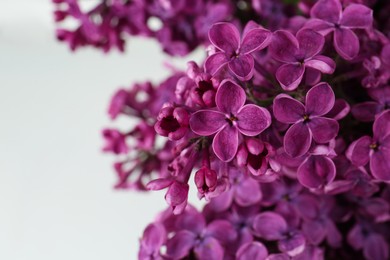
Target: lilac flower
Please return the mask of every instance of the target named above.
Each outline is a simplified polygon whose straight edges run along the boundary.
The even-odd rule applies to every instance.
[[[141,239],[141,243],[140,250],[138,254],[138,260],[162,260],[163,258],[160,253],[161,247],[166,241],[167,237],[166,231],[163,225],[159,223],[153,223],[147,226]]]
[[[264,211],[256,216],[253,223],[253,227],[255,235],[264,239],[268,241],[278,241],[278,249],[283,252],[291,256],[295,256],[301,253],[305,248],[306,242],[304,236],[299,232],[295,231],[289,227],[287,223],[284,218],[280,215],[276,213],[269,211]]]
[[[386,110],[379,115],[376,119],[373,125],[373,137],[368,136],[364,136],[353,142],[348,149],[347,155],[351,162],[357,166],[364,166],[369,162],[372,175],[377,179],[386,181],[390,181],[390,163],[388,159],[390,156],[390,110]]]
[[[126,143],[126,136],[115,129],[104,129],[102,133],[106,143],[105,148],[104,146],[103,151],[108,152],[112,152],[115,154],[124,154],[128,153],[129,149]]]
[[[318,74],[318,71],[327,74],[332,74],[334,71],[336,66],[334,61],[326,56],[318,55],[323,48],[325,41],[324,37],[320,34],[312,30],[304,29],[299,31],[295,38],[290,32],[281,30],[275,32],[273,36],[272,43],[269,48],[273,58],[285,64],[279,67],[276,73],[276,78],[284,90],[290,91],[296,89],[299,85],[307,68],[314,69],[310,71],[308,69],[307,73]],[[311,75],[315,77],[317,75]]]
[[[159,114],[157,117],[157,121],[155,125],[155,129],[157,133],[163,136],[167,136],[169,140],[178,140],[184,137],[188,130],[189,118],[188,112],[184,108],[180,107],[174,107],[171,105],[167,105],[161,109]]]
[[[358,55],[360,47],[359,40],[355,33],[350,29],[367,29],[372,26],[373,18],[373,14],[372,10],[365,6],[360,4],[350,4],[342,11],[340,0],[319,0],[312,8],[310,14],[313,19],[308,22],[305,26],[306,28],[310,28],[324,35],[334,32],[333,37],[333,44],[338,54],[343,58],[347,60],[353,59]]]
[[[215,220],[207,225],[202,214],[201,214],[192,209],[192,211],[188,211],[181,215],[176,224],[178,231],[174,236],[167,241],[167,256],[171,259],[180,259],[188,255],[192,248],[198,259],[222,260],[224,256],[224,244],[234,241],[237,235],[231,224],[225,220]]]
[[[215,23],[210,29],[209,34],[209,38],[211,42],[219,51],[209,56],[205,62],[205,67],[206,71],[213,75],[217,73],[220,69],[227,64],[231,72],[239,79],[245,81],[249,80],[253,74],[254,60],[251,54],[252,53],[258,50],[264,49],[269,43],[271,33],[268,31],[259,27],[257,28],[249,28],[251,24],[244,29],[243,36],[240,40],[240,33],[234,25],[229,23]]]
[[[204,166],[198,170],[195,175],[195,183],[199,193],[202,197],[210,192],[213,192],[217,187],[218,181],[218,177],[216,171],[213,170],[206,166]]]
[[[244,105],[246,100],[245,91],[237,84],[230,80],[224,80],[221,84],[216,94],[216,101],[217,109],[200,110],[194,113],[190,119],[190,126],[193,132],[202,136],[208,136],[216,134],[213,140],[213,150],[220,160],[225,161],[231,161],[234,157],[238,148],[238,143],[239,133],[248,136],[255,136],[259,134],[271,124],[271,118],[269,112],[265,109],[253,104]]]
[[[335,101],[335,97],[332,89],[327,83],[320,83],[309,90],[306,96],[306,101],[304,105],[290,96],[283,94],[278,95],[274,101],[273,111],[276,118],[280,122],[293,124],[286,133],[284,139],[284,147],[287,154],[294,157],[298,157],[304,155],[309,149],[312,143],[312,139],[318,143],[326,143],[337,136],[339,127],[336,120],[322,117],[332,109]]]
[[[374,121],[376,115],[381,113],[384,110],[390,108],[390,86],[383,86],[385,87],[370,89],[369,88],[368,93],[374,101],[368,101],[355,105],[352,109],[352,113],[354,117],[363,122],[369,122]]]

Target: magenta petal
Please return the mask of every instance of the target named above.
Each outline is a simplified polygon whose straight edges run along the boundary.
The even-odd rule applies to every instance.
[[[268,252],[266,248],[262,243],[258,242],[252,242],[244,244],[237,250],[236,256],[236,260],[264,260],[268,257]]]
[[[333,74],[335,70],[336,66],[335,62],[330,58],[325,56],[319,55],[315,56],[313,59],[306,61],[305,62],[305,66],[318,70],[325,74]]]
[[[187,183],[183,183],[176,181],[174,181],[170,186],[165,196],[165,198],[168,204],[173,207],[179,206],[183,204],[183,202],[186,202],[188,197],[189,186]]]
[[[360,121],[365,122],[370,122],[375,120],[375,116],[380,110],[379,106],[377,102],[369,101],[361,103],[355,105],[352,109],[352,111],[351,111],[353,116]]]
[[[284,90],[290,91],[294,90],[298,87],[302,80],[305,71],[305,67],[303,65],[299,64],[285,64],[281,66],[277,70],[276,74],[276,78],[281,85]]]
[[[379,150],[374,152],[371,158],[370,163],[370,167],[372,175],[377,179],[386,181],[390,181],[390,136],[388,136],[386,141],[389,143],[389,147],[384,147],[386,148],[382,149],[380,144]]]
[[[368,28],[372,26],[373,20],[373,11],[369,8],[363,5],[359,4],[351,4],[347,6],[343,12],[342,19],[341,17],[340,25],[351,28],[359,28],[363,29]]]
[[[280,251],[285,253],[293,257],[298,255],[304,251],[306,244],[306,240],[304,236],[300,233],[296,233],[291,236],[285,238],[279,241],[278,242],[278,248]],[[310,260],[312,259],[311,257]]]
[[[380,260],[384,260],[389,259],[389,247],[388,242],[382,237],[384,236],[374,233],[369,235],[369,236],[366,240],[363,246],[363,253],[366,258],[367,259]]]
[[[255,235],[265,239],[266,240],[277,240],[282,238],[283,237],[283,233],[287,230],[287,224],[284,218],[278,214],[273,212],[265,212],[258,214],[253,221],[253,227]]]
[[[221,160],[225,162],[230,161],[233,159],[237,151],[238,147],[238,131],[236,127],[226,126],[226,127],[217,133],[214,138],[212,145],[214,151],[217,157]]]
[[[357,140],[352,143],[348,149],[347,154],[352,163],[357,166],[363,166],[367,164],[369,160],[370,146],[371,143],[372,145],[372,141],[371,137],[367,136],[363,136]]]
[[[305,104],[306,104],[306,112],[310,116],[321,116],[327,113],[333,108],[335,101],[335,96],[333,91],[331,87],[326,83],[319,83],[319,84],[313,87],[307,92]]]
[[[325,239],[326,235],[326,228],[322,222],[314,220],[310,220],[308,221],[304,221],[302,225],[302,230],[309,242],[315,245],[319,244]]]
[[[236,231],[230,222],[226,220],[214,220],[207,226],[205,232],[205,236],[211,236],[215,238],[222,243],[228,243],[234,241],[237,237],[237,233]]]
[[[228,59],[225,53],[219,52],[207,57],[204,66],[206,72],[212,75],[214,75],[224,66],[228,63]]]
[[[300,183],[304,186],[308,188],[318,188],[322,187],[331,182],[335,178],[336,172],[336,168],[332,160],[327,157],[320,155],[312,155],[304,162],[300,166],[297,171],[297,177]]]
[[[237,204],[244,207],[256,204],[257,203],[261,200],[262,196],[261,189],[260,191],[258,182],[253,179],[249,178],[246,179],[236,186],[235,193],[235,200]]]
[[[317,19],[309,19],[311,20],[307,21],[304,27],[305,28],[311,29],[325,36],[327,35],[335,29],[335,28],[334,24],[327,22],[323,20]]]
[[[206,237],[200,244],[196,246],[194,250],[195,254],[197,257],[197,259],[202,259],[219,260],[223,260],[224,253],[224,249],[223,248],[218,241],[218,240],[212,237]]]
[[[319,0],[311,9],[310,14],[312,18],[317,18],[332,23],[338,23],[341,16],[342,7],[339,0]]]
[[[253,29],[249,31],[245,35],[242,41],[242,43],[240,49],[240,53],[244,54],[248,54],[257,50],[260,50],[264,48],[270,43],[272,33],[267,30],[259,28],[255,29]]]
[[[163,245],[166,239],[166,234],[167,236],[164,226],[161,224],[156,222],[149,225],[148,225],[143,234],[143,237],[141,241],[143,247],[150,249],[151,251],[158,250],[159,250],[162,245]]]
[[[355,33],[349,29],[347,28],[339,28],[335,30],[334,37],[334,45],[337,52],[340,56],[346,60],[351,60],[357,56],[359,52],[360,47],[359,40]]]
[[[287,154],[293,157],[298,157],[303,155],[309,150],[312,140],[312,134],[308,127],[304,123],[300,122],[302,123],[297,123],[291,126],[286,133],[284,139],[284,148]]]
[[[195,234],[194,234],[189,231],[183,230],[176,232],[176,235],[167,241],[167,254],[170,258],[175,259],[180,259],[188,255],[195,243],[195,238],[196,240]]]
[[[299,47],[300,53],[304,54],[305,59],[310,58],[316,55],[321,51],[323,47],[325,42],[325,38],[322,35],[315,31],[310,29],[302,29],[297,33],[296,37],[299,43]]]
[[[335,102],[334,106],[325,116],[329,118],[332,118],[336,120],[339,120],[345,117],[350,111],[350,107],[348,103],[348,102],[343,99],[336,99]]]
[[[337,136],[339,128],[339,126],[338,122],[334,119],[327,118],[321,117],[317,117],[319,118],[314,118],[307,124],[310,129],[312,133],[313,139],[318,143],[326,143],[328,142]]]
[[[270,114],[267,109],[251,104],[249,104],[242,107],[239,111],[237,115],[237,126],[240,132],[245,135],[250,136],[255,136],[259,134],[264,130],[270,126],[271,122],[271,118]]]
[[[221,22],[223,23],[217,23],[212,26],[209,31],[209,38],[211,42],[214,46],[230,55],[234,53],[238,48],[240,43],[240,34],[237,29],[233,24],[227,23]]]
[[[223,128],[227,123],[225,119],[227,117],[222,113],[217,111],[209,110],[202,110],[195,112],[190,118],[190,126],[192,131],[197,134],[203,136],[208,136],[214,134]]]
[[[390,110],[385,110],[387,111],[382,112],[376,119],[373,125],[374,139],[379,141],[383,140],[386,136],[390,135]]]
[[[305,113],[305,109],[304,105],[292,97],[285,94],[280,94],[274,99],[273,110],[274,115],[277,120],[283,123],[294,123],[302,119]]]
[[[233,58],[228,64],[228,65],[230,69],[240,80],[245,81],[249,80],[253,75],[254,61],[253,57],[249,54],[243,54],[236,58]]]
[[[273,34],[271,43],[269,47],[269,50],[273,58],[279,61],[284,62],[296,62],[295,54],[297,53],[299,48],[299,44],[296,38],[289,32],[280,30],[281,31],[277,31]]]
[[[244,90],[238,85],[234,82],[230,80],[224,80],[221,84],[217,91],[216,96],[216,104],[220,111],[225,112],[229,117],[231,113],[235,115],[244,104],[246,100],[246,95]]]

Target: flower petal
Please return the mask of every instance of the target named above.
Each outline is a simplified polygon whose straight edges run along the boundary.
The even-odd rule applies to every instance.
[[[262,196],[261,189],[260,191],[258,182],[251,178],[247,178],[240,183],[236,186],[234,196],[235,194],[235,200],[237,204],[243,207],[253,205],[257,203],[261,200]]]
[[[299,31],[298,32],[296,36],[296,37],[299,43],[299,52],[304,55],[305,59],[308,58],[312,57],[316,55],[321,51],[323,47],[325,42],[325,38],[322,35],[315,31],[310,29],[303,29]]]
[[[335,177],[336,173],[336,168],[332,160],[325,156],[319,155],[310,155],[306,161],[301,164],[297,171],[297,177],[300,183],[304,186],[308,188],[318,188],[322,187],[331,182],[332,182]]]
[[[342,17],[340,21],[340,25],[351,28],[359,28],[363,29],[371,27],[373,22],[373,11],[369,8],[361,4],[351,4],[347,6],[343,12]]]
[[[293,157],[298,157],[303,155],[309,150],[312,140],[312,134],[308,127],[304,123],[300,122],[302,123],[297,123],[291,126],[287,131],[284,138],[284,148],[287,154]]]
[[[317,18],[332,23],[338,23],[341,16],[342,8],[342,7],[339,0],[319,0],[311,9],[310,14],[312,18]]]
[[[370,167],[372,175],[377,179],[386,181],[390,181],[390,159],[389,161],[390,155],[390,146],[385,148],[387,149],[382,149],[379,146],[379,150],[374,152],[371,158],[370,163]],[[387,141],[390,145],[390,136],[387,137]]]
[[[380,107],[377,102],[372,101],[369,101],[361,103],[354,105],[351,112],[353,116],[358,120],[364,122],[371,122],[375,120],[375,116],[379,111],[380,113]]]
[[[307,92],[305,104],[306,104],[306,112],[310,116],[321,116],[329,112],[333,108],[335,101],[335,96],[333,91],[331,87],[326,83],[320,83],[313,87]]]
[[[170,258],[175,259],[180,259],[188,255],[195,243],[195,238],[196,240],[195,234],[191,233],[190,231],[182,230],[176,233],[172,238],[167,241],[167,254]]]
[[[236,254],[236,259],[239,260],[264,260],[268,257],[268,252],[266,248],[262,243],[258,242],[252,242],[244,244],[238,249],[238,250]]]
[[[335,70],[336,66],[335,62],[330,58],[325,56],[319,55],[318,55],[307,61],[305,61],[305,66],[321,71],[322,73],[329,74],[333,74]]]
[[[224,66],[228,63],[228,59],[225,53],[219,52],[207,57],[204,66],[206,72],[212,75],[214,75]]]
[[[280,251],[285,253],[292,257],[296,256],[303,252],[305,248],[306,242],[306,240],[304,236],[300,233],[296,233],[283,239],[279,241],[278,242],[278,248]]]
[[[319,221],[315,220],[307,220],[309,221],[304,221],[302,224],[302,230],[309,242],[315,245],[319,244],[325,239],[326,235],[326,231],[327,231],[323,223]]]
[[[325,116],[329,118],[332,118],[336,120],[339,120],[345,117],[350,111],[350,107],[348,103],[348,102],[343,99],[336,99],[333,107]]]
[[[377,140],[381,141],[382,140],[389,135],[390,135],[390,110],[385,110],[387,111],[382,112],[376,119],[373,125],[374,139]]]
[[[224,250],[223,248],[218,241],[218,240],[212,237],[207,237],[197,246],[195,247],[194,251],[197,258],[198,259],[199,259],[222,260],[224,255]]]
[[[284,218],[280,215],[276,213],[272,212],[262,212],[255,217],[253,221],[253,227],[255,235],[265,239],[266,240],[277,240],[282,238],[283,234],[287,229],[287,224]]]
[[[297,53],[299,48],[299,44],[296,38],[290,32],[286,31],[278,30],[280,31],[277,31],[273,34],[271,43],[269,47],[270,54],[271,54],[273,58],[279,61],[284,62],[296,62],[295,54]]]
[[[214,138],[212,145],[214,152],[219,159],[225,162],[231,161],[234,157],[237,151],[238,147],[238,131],[236,127],[226,126],[226,127],[217,133]]]
[[[230,23],[220,22],[222,23],[217,23],[212,26],[209,31],[209,38],[211,43],[216,47],[222,51],[226,52],[228,55],[232,54],[237,51],[238,48],[240,43],[240,34],[236,27],[232,24]]]
[[[240,80],[245,81],[249,80],[253,75],[254,61],[253,57],[249,54],[243,54],[236,58],[233,58],[228,64],[228,65],[230,69]]]
[[[222,113],[217,111],[209,110],[200,110],[196,112],[190,117],[190,126],[192,131],[197,134],[203,136],[208,136],[214,134],[222,129],[227,123],[225,119],[226,118],[225,114]]]
[[[285,94],[279,94],[274,100],[273,107],[273,111],[275,118],[279,121],[283,123],[294,123],[300,120],[302,120],[305,113],[305,109],[304,105],[292,97]]]
[[[309,19],[311,20],[307,21],[304,27],[305,28],[311,29],[325,36],[327,35],[335,29],[335,27],[333,23],[330,23],[323,20],[317,19]]]
[[[220,242],[224,244],[234,241],[237,237],[237,232],[229,221],[218,219],[220,220],[215,220],[210,223],[206,228],[204,232],[205,236],[211,236],[215,238]]]
[[[383,237],[383,236],[379,234],[374,233],[369,235],[365,242],[363,246],[363,253],[366,259],[384,260],[389,259],[389,247],[387,242]]]
[[[150,250],[151,251],[159,251],[161,246],[163,245],[166,239],[166,231],[163,225],[157,222],[148,225],[143,234],[143,236],[141,242],[142,246]]]
[[[299,64],[285,64],[281,66],[277,70],[276,74],[276,78],[281,85],[284,90],[290,91],[294,90],[298,87],[302,80],[305,71],[305,67],[303,65]]]
[[[242,107],[239,111],[237,115],[237,126],[240,132],[245,135],[250,136],[255,136],[259,134],[264,130],[270,126],[271,122],[271,118],[270,114],[267,109],[258,106],[253,104],[249,104]]]
[[[339,126],[338,122],[334,119],[332,119],[321,117],[318,117],[314,118],[307,124],[310,129],[312,133],[313,139],[318,143],[326,143],[328,142],[337,136],[339,130]]]
[[[346,153],[348,158],[349,158],[354,165],[359,166],[363,166],[367,164],[369,160],[370,146],[373,142],[371,137],[367,136],[364,136],[351,143]]]
[[[250,30],[246,33],[242,41],[242,43],[240,49],[240,53],[243,54],[248,54],[257,50],[260,50],[265,48],[270,43],[271,39],[271,32],[267,30],[259,28],[258,28]]]
[[[220,111],[229,115],[231,114],[236,115],[239,110],[245,103],[246,99],[246,95],[244,90],[236,83],[230,80],[224,80],[220,85],[217,91],[216,96],[216,104]]]
[[[335,30],[334,39],[334,45],[337,52],[340,56],[346,60],[352,60],[358,55],[360,47],[359,39],[358,38],[354,32],[347,28],[339,28]]]

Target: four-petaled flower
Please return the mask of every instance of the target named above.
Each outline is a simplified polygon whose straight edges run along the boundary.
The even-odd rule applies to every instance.
[[[347,155],[353,164],[357,166],[363,166],[370,162],[370,168],[372,175],[376,178],[380,180],[390,181],[390,110],[386,110],[379,115],[376,119],[373,125],[373,139],[369,136],[364,136],[353,142],[348,149]]]
[[[229,161],[233,159],[237,151],[239,142],[238,138],[240,133],[247,136],[256,136],[271,125],[271,116],[267,109],[251,104],[244,105],[246,100],[246,95],[244,90],[237,84],[230,80],[224,80],[217,91],[216,96],[216,109],[199,110],[192,115],[190,119],[190,126],[193,132],[201,136],[209,136],[215,134],[212,145],[214,151],[218,158],[223,161]]]
[[[334,71],[336,66],[334,61],[328,57],[320,55],[318,55],[323,48],[325,41],[324,37],[320,34],[310,29],[304,29],[299,31],[295,38],[290,32],[281,30],[274,32],[272,43],[269,48],[271,55],[277,60],[286,64],[279,67],[276,73],[276,78],[281,85],[283,89],[291,91],[298,87],[302,80],[305,72],[307,68],[315,69],[306,72],[307,73],[312,73],[311,78],[319,78],[321,72],[327,74],[332,74]]]
[[[242,41],[240,38],[240,33],[234,25],[229,23],[215,23],[210,29],[209,34],[209,38],[211,42],[219,51],[209,56],[205,62],[205,68],[207,72],[213,75],[220,70],[223,66],[228,65],[229,68],[238,79],[245,81],[250,79],[253,75],[254,59],[251,54],[255,51],[263,49],[269,44],[271,33],[267,30],[263,29],[258,26],[254,27],[254,23],[249,23],[244,30]]]
[[[304,155],[309,149],[313,139],[318,143],[326,143],[337,136],[339,127],[338,122],[334,119],[322,117],[331,110],[335,102],[335,97],[332,88],[326,83],[320,83],[308,91],[306,98],[305,105],[293,98],[285,94],[281,94],[276,97],[274,101],[273,111],[276,119],[282,123],[293,124],[287,131],[284,138],[284,148],[287,154],[293,157],[298,157]]]
[[[346,60],[350,60],[354,58],[358,55],[360,47],[359,40],[355,33],[350,29],[366,29],[372,26],[373,20],[373,11],[369,8],[360,4],[349,4],[342,12],[342,7],[339,0],[319,0],[312,8],[310,13],[312,18],[305,26],[305,28],[310,28],[324,35],[324,36],[334,31],[333,42],[335,49],[340,56]]]

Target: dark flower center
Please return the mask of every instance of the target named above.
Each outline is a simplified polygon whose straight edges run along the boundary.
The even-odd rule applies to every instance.
[[[309,115],[304,115],[303,118],[303,122],[306,123],[310,121],[310,119]]]
[[[370,149],[374,150],[375,152],[378,148],[378,144],[377,143],[373,143],[369,145]]]
[[[232,114],[230,114],[230,116],[225,119],[229,124],[231,126],[232,126],[234,121],[238,121],[238,118]]]
[[[211,82],[202,80],[203,81],[199,81],[198,85],[198,89],[197,87],[196,90],[200,95],[202,95],[206,92],[213,89],[213,84],[212,86]]]
[[[169,132],[174,132],[180,128],[180,125],[176,119],[171,115],[170,116],[164,117],[161,122],[161,128]]]

